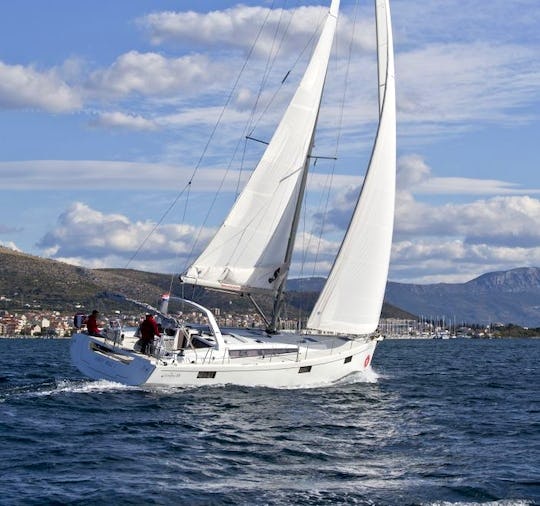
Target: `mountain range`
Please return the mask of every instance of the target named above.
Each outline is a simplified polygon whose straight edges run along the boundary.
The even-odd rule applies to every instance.
[[[494,323],[513,324],[534,328],[540,327],[540,269],[535,267],[524,267],[505,271],[486,273],[465,283],[407,284],[388,281],[384,301],[406,311],[429,320],[445,319],[447,323],[472,323],[487,324]],[[324,278],[310,278],[292,281],[288,286],[289,290],[319,291],[325,282]]]
[[[125,269],[88,269],[15,251],[0,246],[0,309],[26,309],[39,308],[64,312],[74,311],[78,308],[118,309],[125,310],[133,307],[126,303],[111,300],[110,293],[121,293],[127,297],[155,305],[163,293],[170,291],[171,284],[176,287],[174,291],[185,290],[185,295],[209,307],[217,307],[223,310],[250,311],[252,306],[247,299],[188,286],[179,289],[177,280],[170,275]],[[540,327],[540,268],[529,267],[485,274],[468,282],[456,284],[444,283],[422,285],[388,282],[382,317],[411,318],[415,315],[429,319],[445,319],[447,323],[509,323],[529,327]],[[289,316],[305,315],[310,311],[325,280],[319,277],[290,279],[287,286],[287,309]],[[268,310],[272,302],[269,296],[259,301],[264,310]]]
[[[389,283],[386,293],[386,300],[417,314],[430,315],[446,315],[447,320],[453,317],[457,322],[498,323],[511,323],[527,327],[540,327],[540,268],[525,267],[504,271],[487,273],[465,283],[459,284],[442,283],[429,285],[411,285],[396,283]]]

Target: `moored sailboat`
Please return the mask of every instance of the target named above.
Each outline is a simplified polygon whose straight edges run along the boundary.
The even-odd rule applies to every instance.
[[[327,70],[338,17],[339,0],[332,0],[320,37],[300,84],[251,177],[220,228],[205,249],[181,276],[182,282],[211,289],[243,295],[270,294],[274,300],[272,315],[266,319],[266,329],[221,329],[211,311],[193,301],[183,300],[205,316],[207,324],[202,326],[182,322],[167,313],[167,300],[158,309],[152,308],[165,331],[152,355],[141,354],[125,339],[121,344],[117,328],[104,337],[90,336],[82,332],[73,335],[71,349],[73,363],[85,374],[96,379],[105,379],[131,385],[191,385],[218,384],[261,385],[275,387],[301,387],[328,384],[369,368],[378,339],[376,333],[388,274],[394,215],[396,147],[394,63],[389,0],[376,0],[379,107],[379,125],[370,161],[352,218],[327,281],[309,318],[306,332],[291,333],[279,331],[279,321],[304,192]]]

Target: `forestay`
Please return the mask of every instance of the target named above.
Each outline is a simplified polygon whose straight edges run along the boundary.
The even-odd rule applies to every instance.
[[[383,302],[388,272],[393,231],[396,161],[396,129],[394,64],[391,22],[388,0],[376,0],[378,62],[379,66],[379,126],[369,165],[358,202],[345,237],[326,284],[310,316],[307,326],[312,329],[353,334],[367,334],[376,330]]]

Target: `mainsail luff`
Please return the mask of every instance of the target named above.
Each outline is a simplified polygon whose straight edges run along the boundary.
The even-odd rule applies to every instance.
[[[310,162],[310,156],[314,142],[315,131],[313,131],[307,156],[304,165],[304,171],[300,187],[300,191],[298,196],[295,213],[293,220],[290,234],[285,255],[284,264],[289,266],[290,264],[294,247],[300,214],[307,178],[307,174]],[[270,322],[267,326],[267,331],[273,333],[277,331],[278,327],[278,323],[283,305],[284,291],[287,278],[286,274],[281,280],[276,292]]]
[[[308,158],[316,125],[329,58],[336,27],[340,0],[333,0],[318,43],[299,86],[259,163],[220,229],[203,252],[181,277],[183,282],[234,292],[277,292],[287,277],[293,243],[299,203],[304,189]]]
[[[396,147],[395,88],[393,46],[389,0],[376,0],[379,95],[379,125],[370,161],[358,201],[346,234],[327,281],[308,320],[307,326],[311,329],[355,334],[367,334],[376,330],[383,302],[388,272],[393,231],[395,191]]]

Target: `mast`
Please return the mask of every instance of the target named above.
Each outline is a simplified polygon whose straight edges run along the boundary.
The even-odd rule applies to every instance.
[[[279,285],[275,296],[270,325],[266,328],[268,333],[275,333],[278,329],[278,322],[283,305],[284,295],[284,291],[288,276],[288,270],[290,266],[303,202],[309,166],[311,161],[311,155],[314,144],[316,127],[318,122],[320,107],[320,98],[319,100],[314,127],[312,131],[308,150],[302,171],[302,176],[294,214],[284,259],[284,264],[287,268],[287,272]],[[339,0],[332,0],[329,12],[328,17],[333,17],[337,22],[337,18],[339,7]],[[326,80],[326,71],[323,83],[323,90]],[[321,99],[322,97],[322,89],[321,91]]]
[[[183,282],[218,290],[243,294],[270,293],[276,300],[272,328],[277,323],[284,288],[291,260],[294,243],[294,236],[297,230],[309,163],[324,85],[337,22],[340,0],[332,0],[320,37],[298,87],[255,170],[218,231],[203,252],[181,276]]]
[[[304,164],[302,177],[298,199],[296,205],[295,212],[292,224],[286,251],[284,262],[288,269],[290,265],[296,237],[306,184],[308,171],[310,163],[310,156],[313,148],[315,135],[315,129],[311,138],[309,151]],[[276,294],[274,298],[274,303],[271,317],[271,321],[267,328],[267,333],[275,333],[278,329],[278,322],[283,305],[284,295],[284,291],[288,276],[285,276],[279,286]]]

